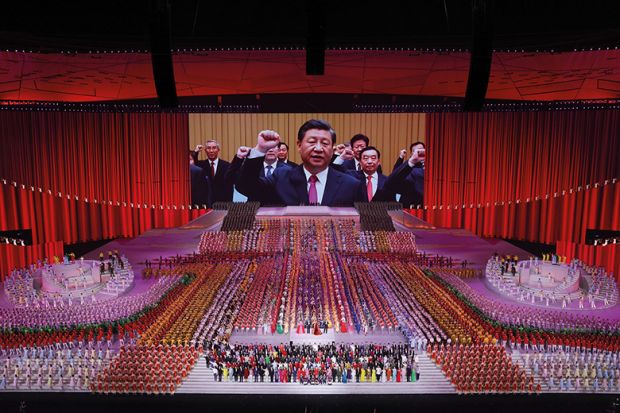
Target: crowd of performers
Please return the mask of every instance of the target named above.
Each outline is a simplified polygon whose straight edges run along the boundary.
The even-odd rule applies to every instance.
[[[152,284],[147,291],[133,295],[126,295],[101,302],[61,307],[51,309],[30,307],[26,308],[0,308],[0,331],[9,331],[15,333],[13,337],[9,334],[0,334],[0,346],[10,345],[15,339],[19,342],[20,333],[24,330],[35,330],[40,332],[43,337],[53,336],[61,342],[75,341],[75,337],[82,331],[97,329],[101,325],[129,318],[158,302],[172,287],[179,283],[180,277],[174,276],[170,277],[162,277]],[[89,328],[79,328],[79,326],[89,326]]]
[[[12,304],[17,307],[29,307],[51,309],[68,307],[79,304],[93,303],[97,302],[96,293],[92,291],[80,291],[92,286],[93,280],[89,281],[82,277],[82,282],[68,285],[57,273],[52,280],[59,286],[63,287],[67,295],[60,292],[46,292],[35,288],[35,274],[41,277],[41,273],[46,274],[54,274],[52,265],[45,259],[27,267],[15,269],[8,275],[4,283],[4,290],[7,297]],[[125,286],[133,277],[127,258],[117,250],[108,252],[107,260],[102,252],[99,256],[99,270],[102,275],[108,274],[111,278],[106,285],[121,284]],[[86,268],[83,257],[77,262],[74,253],[64,255],[64,260],[62,264],[59,257],[54,257],[55,265],[61,265],[80,263],[78,269],[81,275],[90,272],[90,268]],[[62,266],[58,272],[63,272]],[[93,263],[93,268],[97,264]]]
[[[319,383],[416,381],[420,378],[417,354],[425,350],[459,392],[535,392],[547,389],[613,391],[619,385],[615,354],[620,350],[620,333],[617,322],[593,316],[497,302],[477,292],[466,281],[451,258],[377,252],[405,240],[394,236],[358,234],[369,253],[352,248],[344,227],[322,222],[314,229],[292,222],[287,225],[288,245],[300,247],[274,254],[278,230],[257,232],[257,238],[233,238],[233,251],[163,258],[147,264],[148,277],[154,277],[146,291],[101,302],[53,308],[0,308],[0,383],[4,388],[71,389],[110,393],[173,393],[203,353],[217,380]],[[260,327],[265,335],[292,333],[319,335],[333,328],[337,333],[364,334],[403,334],[409,344],[398,346],[357,345],[292,346],[228,346],[232,333],[260,334]],[[204,248],[222,248],[223,237],[209,239]],[[512,354],[531,352],[528,360],[513,361]],[[562,351],[573,354],[566,360],[559,356],[537,356]],[[245,254],[234,249],[261,246]],[[275,229],[279,224],[267,222]]]
[[[586,315],[575,312],[560,311],[562,309],[540,308],[513,304],[493,300],[475,290],[463,280],[441,269],[435,269],[434,274],[439,277],[447,288],[454,290],[484,317],[490,322],[488,327],[492,332],[493,336],[499,340],[513,342],[520,341],[548,345],[565,345],[582,347],[606,349],[612,351],[620,351],[620,324],[615,320],[593,315]]]
[[[508,356],[505,347],[488,344],[476,344],[472,345],[450,344],[445,345],[442,343],[431,346],[426,350],[430,358],[440,366],[442,371],[455,387],[457,392],[468,393],[526,392],[541,392],[541,387],[539,383],[535,384],[534,377],[528,373]]]
[[[521,361],[525,367],[530,369],[537,377],[541,377],[543,383],[550,391],[592,391],[596,392],[603,391],[616,392],[620,391],[620,360],[617,352],[594,350],[585,350],[573,348],[562,348],[556,351],[533,351],[524,352],[521,356]]]
[[[24,347],[7,351],[3,350],[0,356],[0,390],[90,390],[92,382],[99,373],[107,368],[112,360],[113,354],[109,348],[79,347],[57,349],[51,346],[46,347]]]
[[[110,368],[100,371],[90,385],[90,391],[107,394],[111,393],[170,394],[175,392],[176,388],[189,373],[196,363],[202,350],[202,346],[162,345],[139,345],[121,346],[118,356],[111,362]]]
[[[420,378],[419,359],[409,345],[375,345],[371,344],[353,345],[336,344],[320,345],[296,345],[291,343],[276,345],[244,345],[214,344],[208,347],[205,356],[206,366],[212,370],[214,381],[289,383],[314,384],[351,383],[386,383],[417,382]]]

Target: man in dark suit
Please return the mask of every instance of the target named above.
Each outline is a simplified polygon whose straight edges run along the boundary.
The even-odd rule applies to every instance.
[[[272,148],[266,152],[262,167],[259,171],[259,177],[262,178],[268,177],[274,173],[277,168],[293,168],[289,164],[279,160],[277,156],[278,152],[278,148]],[[240,150],[233,159],[227,173],[228,174],[227,179],[234,183],[239,179],[241,167],[247,154],[245,152],[252,148],[241,147]],[[261,194],[250,193],[247,197],[247,202],[251,202],[255,201],[262,202],[264,204],[273,204],[274,202],[261,199]],[[277,201],[275,204],[279,204]]]
[[[400,202],[406,208],[411,206],[415,207],[424,205],[424,164],[426,152],[424,143],[420,142],[415,142],[411,147],[411,156],[405,163],[401,156],[396,162],[394,171],[390,177],[390,182],[394,181],[394,187],[397,193],[401,194]]]
[[[406,149],[402,149],[399,154],[399,156],[395,162],[393,167],[393,171],[397,169],[407,158],[407,153]],[[420,149],[425,150],[425,145],[424,143],[420,141],[416,141],[410,145],[410,153],[413,154],[414,149]]]
[[[288,159],[289,146],[284,142],[280,142],[277,148],[278,152],[277,150],[278,163],[283,163],[288,165],[292,167],[298,166],[298,164]]]
[[[259,133],[256,147],[252,149],[241,147],[237,153],[247,157],[242,166],[236,189],[247,196],[255,196],[267,203],[290,205],[300,205],[317,204],[329,206],[352,206],[354,202],[365,200],[364,187],[360,181],[329,166],[332,157],[336,134],[326,121],[312,119],[303,124],[298,131],[297,144],[302,160],[302,165],[294,168],[277,168],[270,177],[258,177],[264,161],[264,154],[279,143],[279,135],[274,131],[266,130]]]
[[[212,198],[213,202],[231,202],[233,195],[233,182],[227,179],[228,176],[227,171],[230,165],[228,162],[219,158],[220,146],[218,142],[214,140],[208,140],[205,145],[197,145],[194,154],[195,164],[205,170],[207,175],[210,179],[212,191]],[[204,148],[207,159],[198,161],[198,154]]]
[[[348,170],[361,171],[360,156],[362,150],[369,146],[369,138],[362,134],[356,134],[350,139],[350,143],[349,147],[353,155],[353,159],[344,159],[341,165],[344,170]],[[334,162],[339,163],[339,160]]]
[[[199,206],[201,209],[204,206],[211,207],[212,202],[210,198],[211,194],[210,187],[210,182],[204,170],[196,165],[194,162],[193,151],[190,151],[189,161],[190,165],[191,191],[191,204]]]
[[[386,202],[391,201],[395,201],[395,192],[384,186],[388,178],[378,171],[380,164],[380,151],[374,147],[369,146],[361,150],[360,159],[361,171],[346,171],[350,174],[363,182],[363,184],[366,188],[367,201],[381,201]]]
[[[293,165],[279,159],[278,156],[278,147],[270,149],[266,152],[263,164],[263,167],[260,172],[260,177],[267,177],[271,175],[277,168],[286,167],[293,167]]]
[[[341,144],[337,146],[337,151],[338,155],[333,158],[332,163],[335,165],[340,165],[340,170],[347,171],[362,171],[361,159],[360,157],[363,150],[371,144],[368,137],[362,134],[356,134],[351,138],[349,143],[345,144]],[[379,165],[378,172],[382,173],[381,165]]]

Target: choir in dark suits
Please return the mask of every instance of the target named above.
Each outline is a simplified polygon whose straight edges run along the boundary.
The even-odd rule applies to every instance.
[[[401,160],[389,178],[381,173],[380,153],[376,148],[368,146],[369,140],[365,135],[356,135],[351,140],[352,149],[348,149],[346,156],[355,158],[347,160],[340,156],[340,161],[332,163],[336,133],[326,121],[312,119],[303,124],[298,131],[297,144],[303,163],[298,165],[288,161],[288,147],[275,131],[266,130],[259,133],[257,145],[253,148],[241,147],[231,164],[219,158],[219,145],[214,141],[209,141],[205,149],[207,160],[196,161],[191,173],[193,186],[201,180],[199,167],[206,178],[208,195],[201,189],[192,194],[192,201],[225,202],[231,202],[233,183],[240,193],[248,197],[248,201],[259,201],[263,205],[298,205],[353,206],[353,202],[394,201],[396,193],[402,194],[400,201],[405,206],[423,204],[424,150],[422,143],[413,144],[416,156],[405,162]],[[195,160],[201,146],[193,154]]]

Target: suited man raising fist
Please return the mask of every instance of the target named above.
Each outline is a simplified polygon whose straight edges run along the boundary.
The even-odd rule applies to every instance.
[[[396,192],[401,194],[400,201],[406,209],[411,206],[415,207],[424,205],[424,178],[426,151],[425,145],[421,142],[417,142],[411,145],[411,157],[405,162],[401,157],[401,161],[396,164],[393,172],[389,178],[389,183],[395,188]]]
[[[194,151],[194,163],[205,171],[207,176],[210,181],[213,202],[231,202],[233,195],[233,183],[227,178],[231,175],[227,174],[230,163],[219,158],[220,146],[218,142],[214,140],[208,140],[205,145],[197,145]],[[207,160],[198,160],[198,154],[203,149],[207,157]]]
[[[336,135],[328,122],[312,119],[303,124],[298,131],[297,146],[303,164],[292,168],[278,168],[269,176],[260,177],[260,169],[264,163],[264,155],[271,149],[277,147],[280,142],[280,134],[271,130],[265,130],[258,133],[256,146],[249,151],[245,148],[239,148],[239,154],[243,156],[247,154],[237,181],[237,190],[247,196],[257,197],[264,203],[291,205],[303,205],[352,206],[354,202],[365,200],[365,188],[358,179],[330,167]]]

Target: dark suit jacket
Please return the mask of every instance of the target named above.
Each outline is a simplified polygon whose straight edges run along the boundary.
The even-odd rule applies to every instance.
[[[403,158],[398,157],[393,167],[393,171],[394,171],[403,164]]]
[[[279,202],[274,201],[263,203],[260,196],[256,196],[255,194],[251,194],[248,198],[248,202],[254,202],[252,201],[261,202],[261,204],[269,205],[280,204]],[[276,167],[270,173],[274,174],[278,168],[294,168],[285,162],[278,161]],[[265,178],[265,169],[262,164],[258,174],[259,178]],[[239,167],[239,171],[242,169]],[[238,175],[235,177],[238,178]],[[236,178],[235,180],[234,182],[236,182]]]
[[[356,166],[355,160],[353,159],[349,159],[351,160],[346,160],[340,165],[335,165],[335,164],[332,166],[339,166],[339,168],[338,169],[344,172],[349,171],[357,171]],[[380,164],[377,170],[379,174],[382,174],[382,169]],[[332,160],[333,165],[333,161],[337,158],[335,156]]]
[[[276,171],[274,170],[281,167],[289,168],[292,168],[293,166],[289,164],[291,163],[286,163],[281,161],[277,161],[277,163],[276,168],[272,170],[272,173]],[[265,177],[265,168],[262,168],[261,166],[259,176],[261,177]],[[296,163],[295,166],[297,166]]]
[[[239,158],[236,155],[228,169],[229,179],[237,185],[237,181],[239,180],[241,169],[242,164],[243,166],[243,159]],[[253,194],[248,195],[242,194],[247,196],[248,198],[247,202],[252,202],[254,201],[261,202],[260,193],[259,195]],[[292,168],[289,163],[285,163],[281,161],[278,161],[276,167],[272,172],[273,174],[277,168]],[[265,178],[265,171],[261,164],[259,171],[259,178]],[[273,203],[265,202],[264,204],[275,204]],[[237,189],[240,193],[239,188]]]
[[[341,164],[341,168],[345,171],[349,171],[349,170],[353,171],[357,171],[356,166],[355,160],[351,159],[350,160],[346,160]]]
[[[388,178],[387,184],[397,192],[401,194],[400,203],[402,203],[403,207],[407,208],[411,205],[424,205],[424,164],[418,163],[412,169],[407,162],[403,162]]]
[[[395,194],[394,190],[385,186],[388,179],[389,178],[379,172],[378,173],[378,186],[377,190],[374,195],[372,201],[376,201],[385,202],[395,201]],[[347,173],[356,178],[360,180],[365,188],[367,184],[365,173],[362,171],[347,171]]]
[[[195,165],[196,165],[204,169],[211,182],[212,194],[213,202],[232,202],[233,192],[233,181],[228,180],[229,175],[227,173],[230,163],[224,160],[219,159],[215,177],[211,178],[210,175],[210,164],[208,160],[197,161],[198,154],[194,152]]]
[[[287,162],[278,161],[278,164],[283,163],[291,167],[295,167],[299,165],[298,164],[290,160],[287,160]]]
[[[212,204],[211,198],[210,182],[204,170],[196,165],[190,165],[191,191],[191,204],[200,206],[205,205],[210,208]]]
[[[242,166],[236,185],[238,191],[246,196],[258,199],[264,204],[283,205],[309,205],[306,177],[302,166],[291,168],[284,167],[276,169],[274,173],[268,178],[259,176],[264,159],[263,157],[251,159],[246,159]],[[365,197],[365,188],[358,179],[329,167],[323,198],[321,204],[325,206],[352,206],[354,202],[363,201]]]

